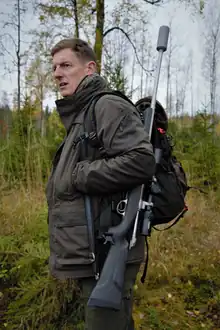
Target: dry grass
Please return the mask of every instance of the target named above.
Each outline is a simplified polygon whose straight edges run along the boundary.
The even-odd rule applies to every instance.
[[[143,288],[141,283],[137,281],[136,294],[136,304],[135,315],[138,330],[149,330],[153,329],[174,330],[194,329],[198,330],[203,329],[220,329],[220,281],[219,277],[220,265],[220,241],[219,237],[220,231],[219,207],[213,202],[214,198],[210,198],[206,201],[203,196],[197,195],[196,196],[190,195],[188,202],[190,210],[184,219],[177,225],[168,231],[160,232],[153,232],[150,242],[150,256],[149,269],[146,283]]]
[[[146,282],[143,286],[138,279],[135,289],[135,309],[134,314],[137,330],[182,330],[189,329],[198,330],[202,329],[209,330],[215,330],[220,329],[220,281],[219,277],[220,267],[220,241],[219,236],[220,230],[219,207],[212,196],[207,200],[199,193],[193,196],[192,194],[188,197],[189,211],[185,218],[172,229],[162,232],[153,232],[149,241],[150,249],[150,260]],[[20,189],[1,197],[0,212],[1,223],[0,230],[0,237],[19,237],[17,251],[27,252],[34,256],[41,252],[39,230],[44,238],[47,237],[46,210],[47,211],[44,193],[41,189],[30,191]],[[21,244],[22,240],[26,243],[25,251]],[[13,245],[8,244],[8,249],[11,245],[10,251],[13,251]],[[61,305],[56,301],[57,309]],[[47,252],[42,248],[45,257]],[[27,329],[38,329],[31,326]],[[0,247],[6,246],[0,242]],[[33,240],[37,241],[31,246]]]
[[[5,195],[0,196],[0,212],[1,220],[0,235],[4,235],[16,233],[23,231],[27,224],[29,224],[33,221],[35,216],[44,209],[46,212],[46,203],[44,193],[41,188],[33,190],[28,191],[22,187],[17,190],[13,190],[9,192]]]

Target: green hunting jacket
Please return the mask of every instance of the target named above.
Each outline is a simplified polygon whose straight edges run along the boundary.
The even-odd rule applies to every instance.
[[[98,74],[84,79],[73,96],[61,99],[56,101],[57,110],[64,125],[67,133],[54,158],[53,165],[46,189],[46,194],[48,205],[48,217],[50,254],[49,263],[51,274],[60,279],[89,277],[94,275],[88,237],[88,232],[84,201],[85,194],[91,196],[94,225],[97,232],[105,231],[109,226],[118,224],[122,219],[114,213],[106,213],[106,206],[111,206],[110,201],[122,193],[140,184],[149,182],[155,170],[155,161],[151,145],[136,109],[131,103],[115,95],[104,95],[95,103],[95,113],[97,128],[96,133],[104,148],[106,153],[104,158],[99,151],[89,146],[89,159],[82,159],[82,145],[78,138],[82,135],[86,126],[90,126],[90,116],[84,116],[93,95],[106,87],[103,79]],[[130,250],[128,262],[142,262],[144,257],[144,237],[139,237],[136,246]],[[97,253],[101,254],[100,261],[107,254],[105,247],[101,243],[97,247]]]

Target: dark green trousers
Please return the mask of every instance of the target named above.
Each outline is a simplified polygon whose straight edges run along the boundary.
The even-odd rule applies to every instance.
[[[89,297],[92,290],[96,284],[95,280],[90,278],[81,280],[80,283],[85,309],[85,330],[134,330],[134,321],[132,316],[133,302],[133,289],[140,266],[139,264],[132,264],[127,266],[127,269],[125,275],[125,281],[123,293],[123,297],[121,307],[119,311],[110,310],[105,308],[87,308],[87,302]]]

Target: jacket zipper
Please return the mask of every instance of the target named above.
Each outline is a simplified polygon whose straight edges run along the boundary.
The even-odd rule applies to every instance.
[[[53,205],[55,202],[55,185],[56,173],[55,171],[58,163],[57,160],[55,164],[55,161],[57,156],[59,152],[63,147],[65,143],[67,136],[65,136],[64,140],[62,142],[59,146],[57,150],[53,159],[53,165],[52,176],[54,175],[52,182],[52,195]]]

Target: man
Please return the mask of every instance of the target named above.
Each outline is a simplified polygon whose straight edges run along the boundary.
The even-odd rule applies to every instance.
[[[52,274],[59,279],[73,278],[78,281],[85,299],[85,330],[131,330],[135,328],[132,316],[133,288],[139,268],[144,256],[144,242],[143,237],[139,238],[136,246],[131,249],[126,271],[122,305],[119,312],[106,309],[88,308],[86,304],[92,290],[96,283],[93,267],[94,259],[90,249],[84,199],[85,193],[91,197],[92,208],[95,231],[96,255],[99,271],[101,270],[108,251],[102,242],[98,240],[98,235],[120,222],[120,218],[112,208],[112,201],[122,193],[150,180],[154,172],[155,162],[151,145],[135,108],[132,104],[120,97],[113,95],[103,95],[95,104],[96,133],[105,153],[104,158],[99,149],[88,146],[88,158],[82,157],[82,148],[84,141],[79,141],[86,126],[91,126],[91,116],[89,110],[85,116],[85,111],[88,107],[92,107],[91,100],[97,92],[103,91],[107,88],[105,80],[97,74],[97,67],[95,54],[86,42],[79,39],[66,39],[61,41],[51,50],[54,76],[63,98],[56,101],[57,110],[67,133],[63,142],[58,149],[53,162],[53,168],[47,186],[48,215],[50,246],[50,269]]]

